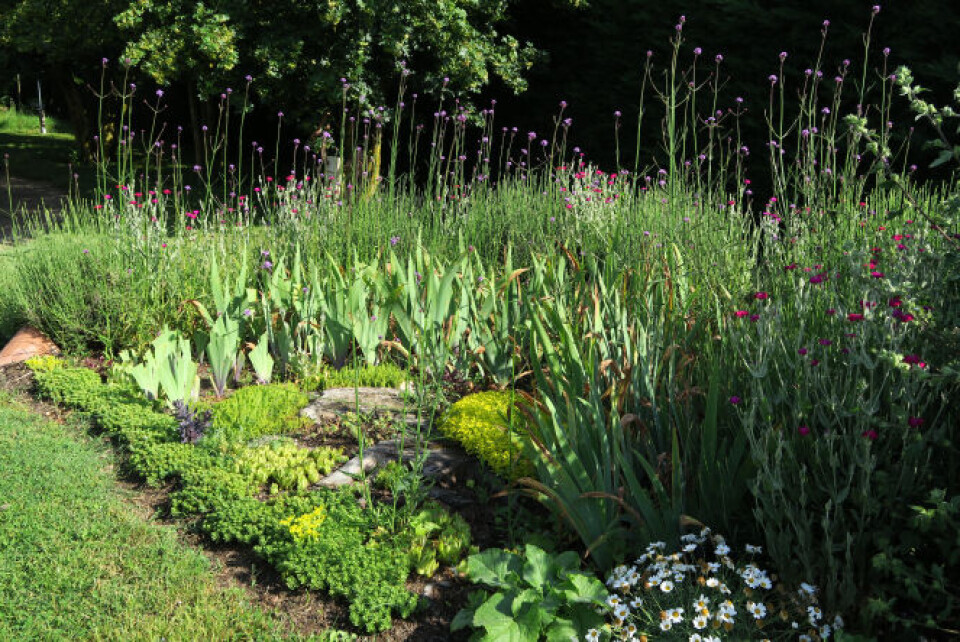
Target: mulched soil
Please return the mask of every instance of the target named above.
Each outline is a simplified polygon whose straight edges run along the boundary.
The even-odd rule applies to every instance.
[[[213,570],[220,585],[243,588],[255,603],[276,612],[294,628],[303,634],[316,633],[332,628],[351,630],[347,605],[322,593],[287,589],[273,569],[249,549],[211,543],[196,531],[196,522],[169,519],[169,495],[177,489],[174,483],[162,488],[148,488],[137,480],[123,477],[123,465],[107,465],[118,472],[118,485],[125,489],[128,501],[142,517],[175,527],[180,531],[184,541],[201,550],[213,563]],[[383,633],[358,639],[386,642],[413,640],[425,642],[467,640],[469,632],[450,633],[449,626],[456,613],[466,604],[467,594],[475,588],[451,568],[444,568],[432,578],[411,577],[407,588],[421,596],[423,607],[409,620],[395,619],[391,628]],[[463,517],[471,527],[472,544],[484,548],[503,544],[504,536],[497,524],[495,505],[507,501],[502,498],[495,498],[485,502],[475,501],[448,508]],[[13,394],[17,400],[41,415],[62,422],[68,413],[57,406],[36,399],[33,395],[33,374],[25,365],[17,364],[0,368],[0,389]],[[341,447],[351,456],[356,452],[356,438],[349,426],[333,424],[328,426],[314,426],[297,438],[300,443],[314,447],[322,445]],[[470,493],[464,486],[465,479],[441,481],[438,485],[468,497]],[[99,359],[88,359],[84,365],[102,373],[108,364]],[[374,498],[389,502],[389,492],[375,490]]]

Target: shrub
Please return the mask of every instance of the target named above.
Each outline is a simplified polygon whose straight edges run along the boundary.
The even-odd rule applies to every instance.
[[[207,513],[217,510],[226,503],[252,496],[257,488],[244,476],[214,466],[210,467],[193,467],[181,472],[182,488],[171,496],[171,513],[174,517]]]
[[[470,544],[470,527],[461,516],[449,512],[434,504],[425,507],[413,515],[407,527],[400,537],[406,544],[403,548],[408,551],[409,565],[417,574],[430,577],[437,571],[441,563],[450,565],[458,563]]]
[[[244,475],[257,485],[270,484],[271,494],[282,490],[295,490],[303,491],[329,473],[340,463],[346,460],[341,450],[327,447],[321,447],[313,449],[299,447],[294,443],[284,440],[273,440],[268,443],[254,448],[245,448],[235,459],[232,466],[233,472]]]
[[[408,617],[417,605],[417,597],[405,588],[409,567],[406,551],[392,543],[373,540],[348,519],[328,509],[328,517],[311,539],[296,538],[290,533],[264,550],[268,559],[275,565],[289,588],[294,589],[302,587],[314,590],[325,590],[332,595],[344,597],[350,604],[350,623],[371,633],[389,628],[393,611],[401,617]]]
[[[522,455],[525,439],[519,434],[522,429],[517,425],[523,421],[519,412],[514,415],[515,424],[511,433],[510,424],[510,392],[483,392],[469,395],[452,405],[438,426],[441,433],[459,442],[467,452],[475,455],[500,476],[513,479],[533,475],[533,467],[530,461]]]
[[[350,622],[371,633],[389,628],[392,613],[406,618],[417,605],[417,597],[405,589],[410,567],[404,539],[387,536],[378,526],[376,513],[361,509],[350,489],[335,491],[320,490],[305,496],[278,499],[258,510],[247,502],[236,502],[231,519],[215,516],[205,527],[216,531],[219,537],[249,538],[256,551],[277,568],[288,587],[327,591],[330,595],[344,597],[350,604]],[[321,507],[327,516],[321,521],[314,518]]]
[[[291,433],[310,424],[310,420],[299,416],[299,411],[309,403],[309,397],[291,383],[248,386],[236,391],[233,395],[213,407],[213,427],[229,440],[243,441],[267,435]]]
[[[871,561],[876,596],[870,598],[866,609],[870,616],[887,622],[894,629],[910,637],[928,632],[951,635],[960,627],[960,607],[955,578],[960,577],[960,495],[948,495],[942,489],[930,490],[929,497],[920,505],[898,507],[895,512],[906,513],[902,518],[905,528],[887,530],[879,535],[875,554]]]
[[[153,404],[128,385],[116,383],[102,384],[98,373],[85,368],[69,367],[49,358],[28,361],[28,366],[33,369],[38,390],[42,396],[55,402],[90,414],[99,427],[133,449],[142,444],[177,440],[177,425],[173,418],[156,410]]]
[[[166,442],[162,443],[146,443],[130,449],[129,466],[151,486],[157,486],[168,479],[182,475],[187,472],[199,468],[210,468],[213,464],[212,457],[206,452],[189,443]]]
[[[309,493],[279,496],[268,501],[260,501],[253,497],[243,497],[221,503],[216,512],[206,514],[200,528],[215,542],[231,543],[236,542],[254,546],[268,542],[268,536],[280,530],[280,522],[292,516],[308,513],[318,507],[335,504],[339,497],[326,490],[321,490]]]
[[[320,391],[328,388],[347,387],[371,387],[396,388],[411,379],[408,372],[389,362],[385,362],[373,366],[363,365],[355,367],[347,366],[338,370],[333,368],[325,367],[317,373],[306,377],[302,383],[301,388],[306,391]]]
[[[477,591],[470,595],[468,606],[459,612],[451,624],[452,631],[468,627],[477,629],[471,640],[492,642],[507,639],[522,642],[536,642],[541,639],[554,640],[577,639],[589,630],[599,628],[604,621],[598,611],[607,597],[607,590],[597,578],[580,570],[580,557],[574,552],[552,555],[533,545],[527,544],[522,554],[504,550],[490,549],[469,557],[465,564],[466,573],[471,581],[490,587],[491,592]]]

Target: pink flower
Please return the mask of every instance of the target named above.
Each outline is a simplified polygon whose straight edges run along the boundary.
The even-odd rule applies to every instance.
[[[769,298],[769,296],[767,292],[758,292],[753,296],[758,300],[765,300]]]
[[[864,315],[859,313],[850,313],[847,317],[849,322],[858,322],[864,320]]]
[[[898,308],[902,305],[902,301],[899,297],[895,297],[888,300],[888,305],[891,307]]]
[[[729,398],[729,402],[733,405],[736,405],[740,403],[741,399],[740,397],[734,395]]]
[[[748,316],[749,312],[745,310],[736,310],[735,314],[737,318],[743,318]]]
[[[828,346],[832,344],[832,341],[828,339],[821,339],[818,341],[820,345],[824,346]]]
[[[798,427],[798,432],[801,436],[805,436],[809,434],[810,433],[810,429],[807,425],[803,425]]]
[[[798,349],[798,354],[801,356],[805,356],[808,352],[809,351],[805,348],[802,348]]]
[[[924,419],[920,417],[914,417],[912,416],[908,418],[908,425],[913,428],[917,428],[923,425]]]
[[[898,309],[893,312],[892,316],[900,322],[902,323],[906,323],[914,320],[916,318],[911,314],[905,313]]]
[[[884,277],[884,273],[877,271],[872,271],[871,273],[871,277],[877,279],[883,278]]]
[[[878,439],[878,434],[874,429],[870,429],[863,432],[862,436],[872,441]]]
[[[755,322],[757,322],[759,319],[760,318],[759,314],[754,314],[750,315],[750,321]]]
[[[820,363],[819,360],[815,359],[813,359],[810,361],[810,365],[812,366],[816,366]]]
[[[833,316],[835,313],[836,312],[835,309],[831,308],[830,308],[826,310],[826,314],[829,316]]]

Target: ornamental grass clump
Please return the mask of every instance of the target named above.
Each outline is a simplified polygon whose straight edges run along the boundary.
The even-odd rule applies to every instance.
[[[534,471],[532,464],[522,453],[527,441],[522,433],[524,426],[521,414],[513,414],[511,393],[492,391],[469,395],[452,405],[438,427],[441,433],[459,442],[467,452],[475,455],[496,473],[504,478],[513,479],[532,475]]]
[[[705,527],[700,532],[682,535],[680,551],[667,554],[665,542],[652,542],[634,564],[615,566],[605,581],[611,593],[607,601],[610,639],[621,640],[652,639],[680,639],[694,641],[795,639],[809,642],[827,639],[844,626],[840,616],[828,620],[819,605],[816,587],[802,582],[796,591],[775,584],[776,575],[762,568],[754,559],[763,552],[759,546],[745,545],[744,550],[748,560],[737,560],[732,548],[722,536]],[[593,630],[587,634],[587,640],[605,638],[606,631]]]

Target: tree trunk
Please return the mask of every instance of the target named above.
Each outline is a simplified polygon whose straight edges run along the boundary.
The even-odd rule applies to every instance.
[[[84,98],[80,87],[75,83],[70,75],[60,70],[55,70],[50,74],[56,91],[62,98],[67,112],[67,116],[84,161],[91,161],[94,157],[94,146],[92,140],[92,133],[93,125],[91,117],[84,103]]]

